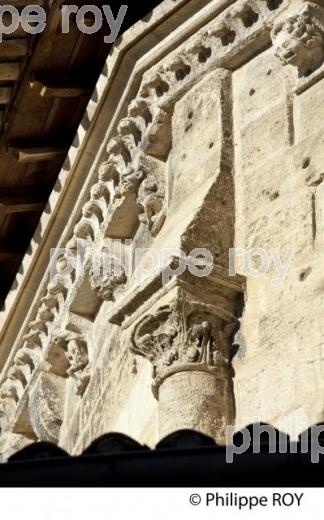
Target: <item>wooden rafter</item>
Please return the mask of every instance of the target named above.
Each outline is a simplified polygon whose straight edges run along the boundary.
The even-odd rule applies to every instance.
[[[77,97],[91,94],[93,90],[93,87],[85,84],[82,84],[76,80],[62,79],[53,79],[53,77],[47,76],[43,74],[38,76],[36,72],[33,76],[30,82],[30,86],[33,88],[37,88],[39,92],[42,97],[59,97],[64,98]]]
[[[9,62],[7,63],[0,63],[0,81],[13,81],[17,80],[20,74],[20,67],[21,69],[20,63],[16,62],[13,63]]]
[[[6,39],[0,43],[0,58],[14,58],[24,56],[27,54],[28,48],[28,40],[25,38],[17,38],[13,39]]]
[[[28,163],[45,161],[49,161],[58,157],[66,155],[67,149],[61,146],[17,146],[9,145],[8,147],[11,152],[17,157],[18,162],[23,163]]]
[[[37,194],[29,189],[14,190],[6,189],[0,189],[0,215],[14,213],[26,212],[39,211],[43,210],[46,203],[46,199],[43,194]]]

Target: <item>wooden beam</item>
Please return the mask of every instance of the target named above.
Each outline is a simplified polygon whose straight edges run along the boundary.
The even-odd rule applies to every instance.
[[[40,202],[20,203],[15,204],[14,201],[12,204],[6,203],[8,204],[3,204],[1,200],[0,202],[0,215],[16,213],[29,212],[42,211],[44,208],[45,204]]]
[[[10,87],[0,87],[0,104],[6,104],[10,102],[12,90]]]
[[[0,63],[0,81],[13,81],[17,80],[20,74],[20,63]]]
[[[20,190],[0,189],[0,214],[1,216],[5,214],[27,212],[38,211],[42,211],[46,203],[46,199],[45,199],[43,194],[37,194],[36,188],[34,194],[29,188],[28,190],[24,189]],[[0,252],[1,254],[1,247]]]
[[[24,38],[19,39],[7,39],[0,43],[0,58],[9,58],[25,56],[28,50],[28,40]]]
[[[70,72],[57,71],[54,78],[53,74],[44,72],[34,72],[31,77],[30,86],[38,89],[42,97],[55,97],[66,98],[77,97],[85,95],[90,95],[92,92],[94,87],[80,78],[75,76]]]
[[[71,98],[78,97],[91,94],[93,90],[93,87],[77,85],[68,84],[64,84],[60,85],[57,82],[56,84],[49,82],[31,81],[30,85],[33,89],[34,87],[38,88],[39,92],[42,97],[48,97]]]
[[[31,147],[15,146],[9,145],[8,149],[15,154],[17,158],[19,163],[27,163],[45,161],[49,161],[63,155],[67,154],[67,148],[62,147],[58,146],[49,146]]]

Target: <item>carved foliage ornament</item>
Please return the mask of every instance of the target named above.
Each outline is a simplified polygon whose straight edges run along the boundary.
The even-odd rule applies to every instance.
[[[307,76],[321,66],[324,60],[324,9],[317,5],[307,2],[301,6],[287,17],[277,23],[274,27],[271,35],[275,54],[280,60],[283,65],[292,65],[298,68],[298,72],[299,76]]]
[[[158,388],[166,378],[178,372],[194,370],[213,372],[220,377],[228,377],[229,369],[229,360],[226,323],[212,311],[208,305],[187,302],[183,305],[173,304],[160,308],[155,314],[147,315],[136,325],[131,337],[132,343],[131,352],[146,357],[153,365],[153,392],[157,397]]]

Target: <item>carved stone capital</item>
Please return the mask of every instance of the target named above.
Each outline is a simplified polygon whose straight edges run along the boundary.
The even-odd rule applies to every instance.
[[[201,285],[192,279],[190,284],[186,278],[172,282],[160,292],[159,297],[153,296],[146,307],[139,307],[136,312],[134,322],[131,317],[123,326],[126,330],[131,327],[131,339],[130,350],[150,361],[153,367],[153,394],[159,402],[159,434],[161,438],[178,429],[193,429],[211,436],[221,443],[225,441],[225,429],[227,424],[233,424],[235,414],[230,350],[232,337],[238,324],[235,314],[238,292],[230,287],[221,285],[221,278],[212,278]]]
[[[198,301],[182,289],[178,289],[170,302],[157,308],[153,313],[147,314],[135,325],[131,337],[132,344],[131,349],[133,353],[143,356],[153,364],[153,390],[155,397],[158,397],[158,389],[165,379],[179,372],[197,371],[211,373],[221,379],[229,377],[230,364],[229,359],[229,337],[237,322],[235,317],[228,315],[228,321],[220,316],[217,307]]]
[[[277,22],[273,28],[271,35],[275,54],[280,60],[283,65],[292,65],[298,68],[298,73],[300,77],[309,75],[321,66],[324,60],[324,9],[318,5],[309,2],[305,2],[293,11],[286,17]]]

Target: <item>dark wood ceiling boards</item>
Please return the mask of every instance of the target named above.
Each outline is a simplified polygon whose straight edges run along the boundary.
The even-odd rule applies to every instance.
[[[20,26],[13,34],[4,35],[0,47],[0,305],[4,300],[12,284],[66,156],[110,49],[110,45],[104,43],[104,37],[110,33],[107,23],[97,33],[89,35],[80,31],[72,17],[69,34],[62,34],[61,17],[61,5],[70,3],[65,0],[4,0],[0,5],[12,5],[20,11],[27,5],[40,5],[46,10],[46,29],[36,36],[25,33]],[[148,0],[136,5],[130,5],[122,27],[122,32],[150,12],[161,0]],[[72,4],[80,6],[92,4],[99,7],[108,3],[116,16],[123,1],[73,0]],[[11,22],[10,15],[6,14],[2,21],[8,26]]]

